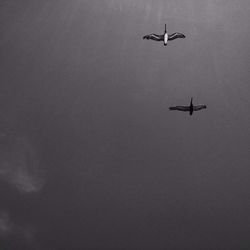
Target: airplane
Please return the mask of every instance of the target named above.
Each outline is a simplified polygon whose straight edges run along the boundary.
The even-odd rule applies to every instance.
[[[191,101],[189,106],[177,106],[169,107],[169,110],[174,110],[187,112],[188,111],[191,116],[193,113],[193,111],[198,111],[204,109],[208,108],[207,107],[206,105],[198,105],[194,106],[192,102],[193,100],[193,98],[191,98]]]
[[[149,40],[149,39],[157,41],[162,41],[164,42],[164,46],[166,46],[168,42],[169,41],[179,38],[185,38],[185,35],[181,33],[177,33],[177,32],[170,35],[168,35],[166,27],[166,23],[165,26],[165,31],[163,35],[152,34],[146,35],[142,38],[145,39]]]

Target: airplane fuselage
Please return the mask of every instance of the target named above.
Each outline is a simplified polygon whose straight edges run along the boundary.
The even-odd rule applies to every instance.
[[[190,109],[189,114],[192,115],[193,113],[193,103],[192,102],[193,98],[191,98],[190,107]]]
[[[189,114],[192,115],[193,113],[193,106],[190,106],[190,109]]]
[[[164,46],[166,46],[168,41],[168,35],[166,31],[164,34]]]

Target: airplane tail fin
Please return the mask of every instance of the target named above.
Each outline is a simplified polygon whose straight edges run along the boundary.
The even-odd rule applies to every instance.
[[[166,25],[165,23],[165,34],[167,32]]]

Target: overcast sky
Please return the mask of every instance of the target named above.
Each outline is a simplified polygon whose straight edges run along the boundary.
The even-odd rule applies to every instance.
[[[16,249],[54,250],[71,249],[249,249],[250,212],[250,97],[250,34],[249,30],[250,16],[249,0],[90,0],[22,0],[2,0],[0,4],[0,234],[1,249],[11,250]],[[165,22],[169,33],[180,32],[185,34],[187,38],[171,41],[166,47],[160,42],[141,39],[145,35],[150,33],[163,34]],[[186,113],[169,111],[168,106],[188,105],[192,96],[194,104],[205,104],[208,108],[190,116]]]

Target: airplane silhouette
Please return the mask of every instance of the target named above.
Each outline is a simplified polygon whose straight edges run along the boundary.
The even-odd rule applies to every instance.
[[[149,40],[149,39],[157,41],[162,41],[164,42],[164,46],[166,46],[168,42],[169,41],[179,38],[185,38],[185,35],[181,33],[177,33],[177,32],[170,35],[168,35],[166,27],[166,23],[165,26],[165,31],[163,35],[152,34],[146,35],[142,38],[145,39]]]
[[[207,105],[198,105],[194,106],[192,102],[193,100],[193,98],[191,98],[191,101],[189,106],[177,106],[169,107],[169,110],[174,110],[187,112],[188,111],[191,116],[193,113],[193,111],[197,111],[208,108],[205,106]]]

